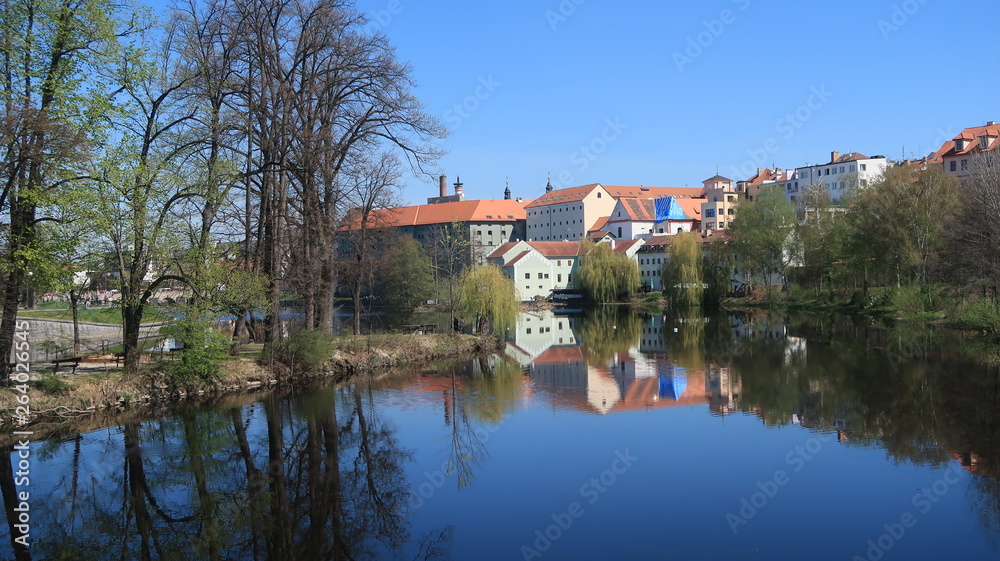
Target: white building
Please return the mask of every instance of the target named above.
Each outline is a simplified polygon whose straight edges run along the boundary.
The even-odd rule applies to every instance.
[[[611,217],[620,199],[654,199],[673,196],[678,196],[694,198],[702,195],[703,189],[699,188],[609,186],[596,183],[579,187],[547,191],[544,195],[524,207],[526,211],[526,236],[528,241],[577,241],[585,238],[587,234],[602,218]],[[630,239],[625,236],[625,227],[622,225],[622,235],[618,236],[617,227],[611,232],[621,239]]]
[[[797,168],[792,176],[779,184],[784,186],[788,200],[795,202],[807,188],[820,187],[825,189],[833,202],[837,202],[853,188],[864,188],[880,180],[888,166],[886,158],[882,155],[869,157],[856,152],[842,155],[838,152],[831,152],[831,159],[828,163]]]
[[[580,242],[529,242],[522,241],[503,244],[488,257],[489,262],[499,266],[504,274],[513,281],[522,301],[551,297],[553,290],[574,289],[573,278],[579,266]],[[611,243],[614,251],[632,258],[643,244],[643,240],[630,240],[619,242],[612,241],[603,243]]]

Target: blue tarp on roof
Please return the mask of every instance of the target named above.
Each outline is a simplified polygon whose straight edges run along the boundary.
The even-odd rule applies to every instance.
[[[680,206],[672,197],[660,198],[655,200],[656,220],[658,222],[669,220],[688,220],[690,219],[683,211]]]

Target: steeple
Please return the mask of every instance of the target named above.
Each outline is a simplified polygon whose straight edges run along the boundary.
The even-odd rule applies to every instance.
[[[548,180],[545,191],[548,193],[552,191],[553,187],[551,183],[551,173],[549,173],[548,176]]]
[[[510,200],[511,198],[511,192],[509,186],[509,176],[506,181],[506,187],[504,193],[504,199],[506,200]]]

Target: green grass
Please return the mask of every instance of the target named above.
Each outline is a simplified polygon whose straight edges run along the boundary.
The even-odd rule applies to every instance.
[[[78,312],[79,321],[93,323],[118,324],[122,322],[121,310],[117,307],[109,307],[89,308],[79,307]],[[70,309],[48,309],[32,310],[28,309],[19,311],[19,316],[23,317],[66,320],[72,321],[72,313]],[[172,319],[155,308],[147,306],[143,318],[143,322],[157,322]]]

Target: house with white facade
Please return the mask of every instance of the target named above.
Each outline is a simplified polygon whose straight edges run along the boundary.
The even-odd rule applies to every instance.
[[[526,236],[529,241],[576,241],[586,238],[598,222],[605,217],[610,217],[621,199],[654,199],[672,196],[679,196],[693,198],[702,196],[702,188],[608,186],[596,183],[579,187],[552,190],[525,206],[526,214]],[[625,227],[622,225],[622,236],[617,236],[617,226],[610,232],[620,239],[625,239]]]
[[[554,290],[574,289],[573,278],[579,266],[580,242],[535,242],[521,241],[504,244],[488,257],[488,261],[500,267],[505,276],[513,281],[522,301],[551,297]],[[638,249],[644,244],[642,240],[601,242],[611,244],[615,252],[634,258]]]
[[[789,201],[796,201],[807,188],[823,188],[828,192],[831,201],[837,202],[853,188],[864,188],[880,180],[888,166],[885,156],[878,155],[871,157],[855,152],[842,155],[840,152],[832,152],[830,162],[823,164],[796,168],[793,178],[782,183],[786,186],[786,195]],[[789,181],[793,184],[794,188],[789,189]]]
[[[976,156],[996,149],[1000,144],[1000,127],[993,121],[988,121],[985,126],[971,127],[965,129],[951,140],[944,143],[936,154],[942,158],[945,171],[949,174],[960,178],[968,176],[975,164]]]

